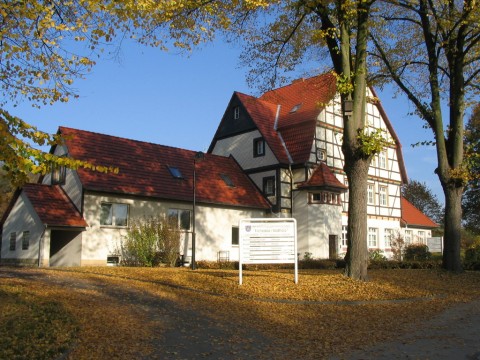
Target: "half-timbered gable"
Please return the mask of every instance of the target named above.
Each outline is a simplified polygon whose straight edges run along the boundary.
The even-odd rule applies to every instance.
[[[249,139],[239,137],[245,135],[241,127],[236,131],[231,127],[229,135],[219,130],[226,126],[220,125],[209,150],[216,154],[235,157],[252,179],[274,205],[273,211],[280,216],[294,216],[299,222],[300,249],[307,249],[319,258],[346,251],[345,231],[348,217],[348,185],[344,169],[344,158],[341,148],[343,132],[343,115],[340,97],[336,92],[336,77],[330,73],[311,78],[297,80],[286,86],[266,92],[258,98],[235,93],[225,114],[232,114],[230,107],[238,106],[239,100],[255,127],[251,129]],[[399,140],[382,106],[373,89],[367,88],[366,122],[367,132],[381,129],[389,145],[373,159],[369,172],[367,213],[370,236],[369,247],[386,249],[383,239],[393,228],[397,228],[401,217],[401,205],[400,196],[401,186],[407,179]],[[250,154],[245,164],[243,155],[250,150],[248,145],[260,133],[277,161],[268,161],[268,165]],[[313,186],[320,173],[328,173],[336,179],[338,187],[327,189],[323,186]],[[314,247],[314,243],[323,245]]]

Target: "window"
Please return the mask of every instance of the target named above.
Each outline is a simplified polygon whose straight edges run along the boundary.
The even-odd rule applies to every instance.
[[[168,212],[168,218],[172,220],[177,222],[177,227],[182,230],[189,231],[191,228],[191,212],[190,210],[178,209],[169,209]]]
[[[388,188],[384,186],[380,186],[379,189],[379,202],[380,206],[388,206]]]
[[[263,178],[263,191],[266,196],[270,196],[275,195],[275,177],[265,177],[267,178]]]
[[[368,247],[375,248],[378,246],[377,237],[378,239],[378,229],[376,228],[370,228],[372,227],[368,228]]]
[[[317,156],[317,160],[320,161],[326,161],[326,150],[324,149],[317,149],[316,156]]]
[[[341,246],[346,247],[347,245],[347,226],[343,225],[342,227],[341,242]]]
[[[426,244],[426,238],[425,231],[418,231],[417,236],[418,234],[418,242],[422,244]]]
[[[412,230],[405,230],[404,237],[404,241],[406,245],[411,244],[412,242]]]
[[[233,108],[233,118],[236,120],[240,118],[240,108],[241,107],[237,106]]]
[[[182,173],[181,172],[177,167],[167,166],[170,172],[173,177],[179,179],[183,179]]]
[[[374,184],[368,184],[367,193],[367,203],[371,205],[374,204],[375,204],[374,197]]]
[[[238,246],[239,244],[239,228],[236,226],[232,226],[232,245],[234,245]]]
[[[294,113],[296,112],[301,108],[302,104],[300,103],[295,105],[294,105],[290,111],[290,113]]]
[[[117,255],[110,255],[108,256],[107,257],[107,266],[118,266],[120,263],[120,257]]]
[[[52,185],[59,184],[64,184],[65,182],[66,174],[66,170],[65,166],[61,166],[56,164],[53,164],[52,168],[51,181]]]
[[[16,249],[16,234],[17,233],[13,232],[10,235],[10,245],[9,250],[11,251],[15,251]]]
[[[378,166],[383,169],[387,169],[387,155],[386,151],[381,151],[378,156],[378,162],[379,162]]]
[[[129,207],[127,204],[111,203],[102,203],[101,206],[100,224],[104,226],[108,226],[125,227],[128,225],[128,213]]]
[[[29,246],[30,238],[30,233],[29,231],[25,231],[23,232],[22,241],[22,250],[28,250]]]
[[[394,232],[393,229],[385,229],[384,234],[384,245],[387,249],[387,247],[391,247],[391,240],[392,240],[394,236]]]
[[[254,157],[264,156],[265,154],[265,142],[263,138],[256,138],[258,139],[254,139],[253,143],[254,149],[253,148],[254,153]]]
[[[227,186],[231,187],[235,187],[235,185],[232,180],[228,175],[222,173],[221,175],[220,173],[220,176],[223,180]]]

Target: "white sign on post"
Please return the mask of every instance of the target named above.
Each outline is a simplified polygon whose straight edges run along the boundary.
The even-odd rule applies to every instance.
[[[295,283],[298,283],[297,233],[296,219],[291,218],[276,218],[272,219],[240,219],[239,230],[239,284],[243,284],[242,264],[282,264],[293,263],[295,266]]]

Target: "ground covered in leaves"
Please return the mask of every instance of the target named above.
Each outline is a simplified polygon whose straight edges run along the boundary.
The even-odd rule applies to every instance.
[[[362,349],[375,343],[392,339],[414,327],[450,306],[480,298],[480,272],[450,274],[440,270],[370,270],[370,282],[357,282],[343,276],[340,271],[302,270],[296,285],[292,270],[244,271],[243,286],[238,283],[238,270],[200,270],[158,268],[87,267],[83,268],[43,269],[0,268],[0,359],[56,359],[62,356],[66,359],[203,358],[247,359],[260,357],[282,359],[296,358],[315,359],[341,354],[353,349]]]

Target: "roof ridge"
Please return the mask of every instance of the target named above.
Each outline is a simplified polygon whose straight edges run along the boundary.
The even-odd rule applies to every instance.
[[[300,82],[301,81],[303,82],[310,81],[315,78],[325,77],[330,75],[333,76],[333,69],[329,71],[324,73],[311,76],[307,77],[301,77],[291,80],[290,83],[284,85],[267,91],[262,94],[259,98],[259,99],[268,93],[273,92],[277,90],[281,90],[285,88],[296,84]]]
[[[198,151],[199,150],[187,149],[173,146],[169,145],[164,145],[162,144],[149,141],[144,141],[136,139],[102,133],[93,131],[85,130],[78,129],[64,126],[59,126],[59,130],[61,129],[65,129],[72,130],[78,132],[88,133],[96,135],[108,137],[114,139],[126,140],[134,142],[141,144],[148,144],[161,147],[166,148],[181,150],[192,152],[194,153]]]

